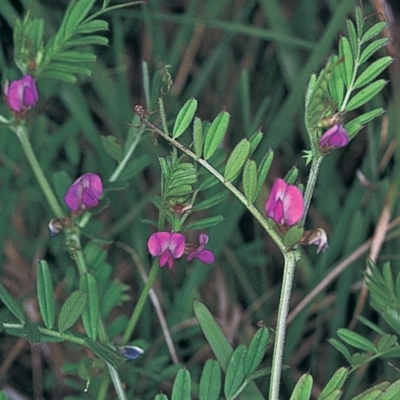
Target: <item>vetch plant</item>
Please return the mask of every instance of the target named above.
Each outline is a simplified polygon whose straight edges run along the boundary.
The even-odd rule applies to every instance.
[[[36,297],[27,308],[24,303],[34,290],[15,299],[6,285],[0,285],[0,297],[5,307],[0,313],[0,331],[26,339],[32,344],[59,342],[76,353],[63,361],[62,372],[78,377],[69,384],[78,393],[76,398],[121,399],[142,398],[142,375],[161,383],[155,390],[152,380],[147,393],[157,400],[168,400],[167,395],[159,393],[171,387],[172,400],[263,399],[276,400],[280,398],[288,315],[296,265],[310,263],[303,246],[316,246],[317,257],[328,257],[328,230],[312,226],[318,219],[307,218],[322,162],[331,154],[348,145],[366,125],[384,113],[384,108],[370,102],[387,84],[379,75],[393,62],[390,56],[378,58],[377,53],[388,41],[377,36],[387,27],[385,23],[366,25],[361,9],[357,7],[354,21],[347,21],[348,34],[339,40],[339,54],[331,56],[320,73],[311,75],[305,98],[305,126],[309,142],[304,158],[310,169],[300,163],[289,171],[284,179],[272,176],[270,169],[275,155],[273,149],[258,155],[262,141],[269,141],[260,129],[239,139],[230,152],[228,134],[231,116],[225,108],[211,121],[201,119],[200,102],[193,96],[182,106],[175,119],[168,117],[172,105],[156,78],[151,81],[147,64],[143,62],[143,86],[146,102],[135,107],[127,135],[109,135],[98,138],[97,125],[90,123],[89,135],[80,159],[71,145],[77,138],[70,131],[82,132],[78,121],[87,121],[83,103],[62,85],[59,94],[79,117],[68,122],[68,139],[53,139],[54,157],[61,160],[59,170],[48,180],[50,162],[46,154],[37,155],[30,133],[34,129],[26,113],[40,101],[46,104],[46,95],[38,92],[36,82],[48,79],[75,85],[80,77],[91,76],[90,64],[97,58],[91,46],[108,44],[108,39],[99,34],[108,29],[108,23],[98,18],[102,13],[121,8],[106,1],[94,12],[96,0],[77,0],[69,3],[58,30],[50,38],[45,37],[44,21],[29,14],[14,24],[14,62],[23,78],[5,83],[4,90],[7,116],[0,116],[1,123],[15,133],[46,201],[45,219],[40,219],[39,228],[48,226],[50,231],[49,248],[39,254],[53,254],[56,247],[67,251],[67,257],[60,251],[50,262],[40,259],[35,270]],[[228,301],[236,287],[220,284],[219,278],[205,289],[195,284],[211,271],[224,272],[216,229],[230,218],[237,204],[247,210],[246,218],[254,218],[280,251],[283,261],[282,284],[276,323],[264,312],[254,332],[234,348],[208,308],[197,298],[224,294]],[[338,399],[346,388],[346,381],[355,370],[380,357],[396,356],[399,347],[397,337],[364,318],[363,324],[376,334],[373,341],[349,329],[341,328],[331,342],[351,367],[333,370],[326,385],[318,385],[319,400]],[[372,306],[398,335],[399,276],[394,278],[389,264],[385,264],[382,274],[371,260],[366,278],[372,299]],[[238,296],[257,305],[266,300],[264,295],[258,298],[246,274],[251,272],[253,254],[243,252],[242,260],[225,250],[230,278],[238,271],[237,265],[245,259],[247,272],[238,275],[246,290]],[[195,370],[200,384],[192,388],[191,366],[206,347],[189,335],[187,328],[198,331],[189,304],[214,357]],[[291,399],[310,399],[313,386],[312,369],[292,387]],[[388,400],[398,393],[400,381],[391,384],[384,382],[353,398],[375,393]],[[161,173],[160,187],[150,193],[144,191],[155,176],[151,166],[152,146],[157,147],[157,165]],[[96,157],[86,156],[86,150],[101,143],[110,159],[101,158],[98,170],[93,167]],[[135,267],[135,282],[128,284],[115,277],[119,269],[126,270],[127,263]],[[99,205],[105,191],[110,194],[109,203],[97,216],[90,211]],[[107,101],[109,96],[97,79],[97,95]],[[145,218],[136,218],[137,208],[146,207]],[[110,114],[119,115],[120,109],[109,102]],[[129,235],[123,235],[120,226],[133,225]],[[76,170],[77,179],[71,185],[70,170]],[[257,245],[264,253],[265,239],[261,237]],[[102,113],[95,107],[91,111],[99,120]],[[99,124],[99,129],[112,129],[113,124]],[[159,92],[158,109],[153,111],[154,100]],[[29,311],[37,304],[37,313],[32,316]],[[229,329],[238,327],[227,318]],[[156,313],[150,312],[149,298]],[[114,40],[121,34],[117,27]],[[232,202],[229,193],[240,202]],[[130,198],[135,193],[139,201]]]

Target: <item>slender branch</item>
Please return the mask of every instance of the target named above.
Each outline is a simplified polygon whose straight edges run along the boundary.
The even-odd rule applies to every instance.
[[[151,289],[154,283],[160,268],[158,264],[158,260],[154,259],[150,272],[148,279],[143,289],[135,307],[131,316],[129,320],[128,325],[122,338],[121,342],[122,346],[127,344],[135,328]]]
[[[279,304],[277,323],[275,334],[275,341],[271,371],[269,400],[279,400],[280,383],[283,360],[284,347],[286,332],[286,322],[288,314],[292,287],[296,262],[296,251],[290,251],[285,253],[284,254],[284,270],[282,286]]]
[[[170,143],[181,151],[200,164],[219,180],[248,210],[268,233],[283,253],[287,250],[286,249],[280,237],[269,224],[267,220],[258,210],[254,205],[249,203],[244,195],[230,182],[226,182],[222,174],[221,174],[205,160],[197,156],[190,150],[174,139],[168,136],[161,130],[145,118],[143,114],[135,108],[135,111],[143,123]]]

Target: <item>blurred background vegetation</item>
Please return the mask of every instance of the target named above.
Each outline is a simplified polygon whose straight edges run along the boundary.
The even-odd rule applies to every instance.
[[[171,123],[183,103],[194,94],[199,101],[198,116],[210,122],[223,107],[232,115],[225,147],[228,152],[244,136],[249,137],[260,125],[265,135],[256,157],[260,159],[270,146],[276,154],[268,179],[258,199],[258,208],[263,209],[270,185],[276,177],[283,177],[294,164],[299,168],[301,181],[305,183],[308,171],[301,154],[308,146],[303,120],[304,92],[310,73],[318,72],[332,52],[358,0],[337,0],[147,0],[146,4],[113,11],[102,17],[110,23],[108,47],[95,49],[99,59],[92,65],[93,75],[75,85],[46,80],[39,81],[40,103],[30,114],[31,139],[45,173],[56,188],[60,170],[66,172],[72,181],[84,172],[93,171],[108,179],[116,165],[103,146],[99,136],[111,135],[124,146],[136,103],[145,104],[143,62],[147,63],[152,87],[150,111],[156,110],[158,95],[163,96]],[[384,92],[366,106],[365,111],[382,105],[388,110],[387,114],[366,127],[346,149],[334,152],[324,161],[306,227],[322,227],[329,233],[330,251],[316,257],[314,249],[305,249],[297,270],[292,300],[293,310],[336,266],[349,262],[289,324],[285,362],[291,367],[283,372],[282,399],[288,398],[294,383],[302,373],[310,371],[321,388],[345,359],[326,341],[340,328],[348,326],[355,310],[370,243],[359,250],[374,234],[390,188],[396,190],[399,181],[398,112],[399,65],[395,61],[387,77],[390,82]],[[209,230],[211,248],[218,257],[213,266],[179,264],[171,271],[163,270],[156,285],[180,359],[198,383],[202,363],[212,355],[193,317],[192,298],[201,299],[210,309],[232,344],[249,343],[261,319],[269,327],[274,327],[282,272],[282,259],[278,250],[236,200],[229,197],[226,203],[210,211],[208,215],[224,214],[225,222]],[[52,216],[16,138],[10,131],[0,127],[0,280],[14,296],[22,301],[32,321],[41,320],[35,298],[35,270],[38,259],[45,258],[52,266],[57,299],[65,299],[76,282],[75,268],[63,248],[62,238],[49,238],[47,225]],[[143,285],[136,264],[150,265],[146,242],[153,229],[145,220],[157,221],[157,212],[150,199],[159,192],[160,172],[157,156],[166,156],[170,150],[160,139],[157,144],[150,134],[145,136],[121,180],[122,190],[107,192],[108,208],[91,220],[89,228],[114,242],[107,247],[107,263],[112,266],[110,282],[117,278],[127,286],[121,289],[121,304],[109,312],[107,323],[123,324],[129,316]],[[0,333],[0,387],[14,388],[20,399],[92,398],[83,392],[86,383],[74,375],[63,374],[82,358],[81,350],[70,345],[46,343],[31,347],[25,340]],[[149,301],[133,339],[140,339],[147,352],[141,359],[123,366],[122,376],[138,399],[150,399],[161,391],[168,392],[177,369],[171,362],[152,306]],[[12,30],[15,16],[23,16],[29,8],[35,16],[45,20],[46,36],[55,33],[69,0],[2,0],[0,7],[0,66],[2,81],[19,76],[12,60]],[[362,4],[366,18],[389,20],[392,41],[388,51],[398,58],[399,3],[393,0],[392,9],[377,9],[373,1]],[[397,372],[387,364],[379,362],[351,377],[349,396],[384,378],[390,380]],[[395,271],[399,269],[399,240],[395,235],[379,248],[377,261],[390,260]],[[378,323],[380,318],[366,305],[361,314]],[[0,320],[7,321],[10,314],[0,307]],[[268,379],[262,378],[258,384],[266,394]],[[357,325],[358,332],[368,336],[368,329]],[[398,216],[400,206],[396,204],[391,215]],[[270,348],[265,359],[265,367],[270,363]],[[218,186],[209,191],[211,195],[222,189]],[[7,113],[4,103],[0,108],[3,115]]]

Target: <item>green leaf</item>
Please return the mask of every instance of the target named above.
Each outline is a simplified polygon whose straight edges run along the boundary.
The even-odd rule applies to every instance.
[[[382,313],[381,311],[382,316],[389,325],[394,329],[397,334],[400,334],[400,315],[398,311],[396,309],[387,307]]]
[[[108,44],[109,40],[105,37],[97,35],[87,35],[89,36],[84,36],[76,38],[77,39],[69,40],[68,43],[69,47],[73,48],[74,47],[84,46],[95,45],[100,45],[104,46]]]
[[[380,92],[386,84],[386,80],[381,79],[372,83],[360,91],[354,96],[350,100],[346,107],[346,112],[353,110],[365,104],[366,103]]]
[[[251,342],[246,356],[245,363],[245,374],[248,375],[256,370],[260,364],[265,354],[267,345],[268,344],[269,334],[268,329],[262,326],[256,333],[253,338]]]
[[[385,46],[386,46],[390,39],[386,38],[382,38],[374,41],[369,44],[361,53],[359,63],[361,64],[365,63],[368,59],[380,49]]]
[[[372,342],[361,335],[348,329],[344,328],[340,328],[337,333],[340,338],[345,342],[354,348],[375,353],[377,352],[377,348],[376,347]]]
[[[379,59],[374,62],[370,65],[368,67],[357,79],[354,85],[354,89],[359,88],[369,83],[374,80],[377,76],[391,64],[393,60],[391,56],[387,56]]]
[[[224,217],[220,215],[218,215],[213,217],[209,217],[195,221],[194,221],[187,225],[187,229],[185,230],[204,230],[213,226],[217,225],[222,222],[224,221]]]
[[[58,319],[58,327],[60,332],[63,332],[72,326],[77,320],[81,315],[86,304],[87,294],[81,290],[76,290],[69,296],[61,308],[60,313]]]
[[[203,303],[195,299],[193,303],[194,312],[197,319],[204,334],[222,369],[225,371],[227,370],[228,364],[233,353],[233,350],[231,346],[228,342],[219,326],[215,321],[210,312]]]
[[[89,12],[93,6],[96,0],[80,0],[75,3],[75,5],[72,1],[73,6],[68,11],[65,15],[66,15],[65,30],[66,33],[74,33],[74,31],[81,21],[83,21],[87,16]]]
[[[90,338],[85,338],[85,342],[88,348],[96,355],[101,359],[110,364],[116,368],[118,368],[126,359],[121,353],[115,350],[105,343],[95,342],[89,339]]]
[[[254,153],[254,152],[257,148],[263,138],[264,135],[262,131],[261,130],[257,130],[250,138],[251,149],[250,150],[250,155]]]
[[[189,371],[185,369],[181,369],[178,373],[173,386],[172,391],[171,400],[187,400],[191,399],[191,380]]]
[[[194,313],[199,322],[201,328],[223,371],[227,371],[228,364],[233,352],[231,345],[228,342],[217,323],[216,323],[208,309],[199,301],[195,299],[193,302]],[[264,400],[263,396],[253,382],[250,382],[245,388],[241,397],[244,399],[259,400]]]
[[[98,292],[97,283],[93,275],[89,273],[83,274],[80,279],[80,290],[87,293],[87,302],[82,314],[82,319],[85,330],[86,333],[91,340],[96,341],[98,333],[99,317],[99,297]]]
[[[336,392],[337,390],[341,390],[349,374],[349,372],[347,368],[342,367],[336,371],[332,377],[326,385],[320,394],[317,400],[327,400],[330,398],[327,396],[331,395],[332,392]]]
[[[228,112],[222,111],[214,120],[206,133],[204,145],[204,159],[206,160],[210,158],[220,146],[224,138],[229,122],[230,116]]]
[[[53,286],[50,271],[47,262],[44,260],[39,260],[37,268],[37,295],[38,299],[39,307],[43,321],[45,325],[48,329],[52,329],[53,325],[54,325],[55,309],[53,290]]]
[[[207,360],[202,373],[200,381],[199,394],[199,400],[218,400],[221,389],[221,370],[219,365],[217,361],[213,360]]]
[[[348,35],[349,41],[351,46],[352,54],[356,55],[358,52],[358,40],[357,36],[356,29],[353,22],[349,19],[347,19],[346,22],[347,29],[348,31]]]
[[[111,135],[107,135],[109,136],[100,136],[102,144],[107,153],[113,158],[117,161],[119,162],[121,161],[123,156],[123,152],[122,148],[118,142],[117,142],[115,137]]]
[[[209,209],[213,207],[221,202],[226,199],[229,194],[229,192],[224,190],[196,204],[192,209],[193,212],[203,210]]]
[[[342,397],[343,391],[339,389],[336,389],[328,394],[328,395],[323,398],[323,400],[338,400]]]
[[[366,353],[355,353],[351,356],[350,361],[350,362],[353,367],[357,367],[363,364],[367,361],[368,357]]]
[[[40,343],[41,341],[41,334],[36,324],[32,322],[27,322],[23,324],[22,332],[23,334],[26,339],[32,344]]]
[[[337,66],[333,68],[331,78],[328,80],[329,92],[335,103],[339,106],[341,105],[344,97],[344,84],[343,80],[341,76],[340,65],[338,56],[332,56],[332,64]]]
[[[70,51],[60,52],[57,53],[53,55],[52,60],[68,63],[72,63],[83,62],[87,63],[96,61],[97,58],[95,54],[88,52],[82,52],[71,50]]]
[[[397,380],[397,381],[390,385],[379,398],[379,400],[397,400],[399,396],[400,390],[400,380]]]
[[[313,379],[311,375],[309,374],[303,374],[297,383],[290,398],[290,400],[308,400],[310,397],[313,383]]]
[[[303,228],[299,226],[295,225],[289,229],[284,235],[283,240],[284,245],[289,248],[293,246],[298,243],[304,232],[304,228]]]
[[[350,362],[351,356],[351,354],[345,345],[337,340],[335,339],[329,339],[330,344],[336,348],[346,359],[349,363]]]
[[[351,400],[376,400],[380,399],[381,393],[382,395],[382,391],[383,390],[371,388],[373,389],[369,389],[358,395],[352,398]]]
[[[107,21],[96,19],[98,20],[93,20],[84,22],[74,30],[75,35],[80,34],[86,34],[84,35],[90,34],[95,32],[108,30],[109,25]],[[69,46],[70,45],[70,41],[68,41]]]
[[[363,11],[360,6],[355,6],[355,16],[357,32],[357,37],[359,40],[362,36],[364,28],[364,18]]]
[[[185,184],[181,184],[168,190],[167,195],[170,197],[174,197],[185,196],[193,192],[193,188],[192,185]]]
[[[290,170],[286,175],[284,179],[286,182],[287,183],[293,185],[297,180],[299,175],[299,171],[297,167],[293,166]]]
[[[375,37],[380,33],[387,27],[387,23],[385,22],[378,22],[366,31],[362,37],[361,42],[362,43],[364,43],[370,40]]]
[[[379,352],[383,352],[387,351],[393,347],[397,347],[398,343],[398,339],[396,335],[386,334],[379,339],[379,340],[377,344],[377,349],[378,347]]]
[[[25,318],[24,313],[21,306],[20,305],[11,295],[5,288],[1,283],[0,286],[0,298],[11,313],[22,323],[24,323],[26,319]]]
[[[273,152],[270,148],[268,151],[261,161],[259,166],[258,169],[258,176],[257,183],[258,181],[257,193],[259,192],[261,188],[264,183],[269,170],[273,160],[274,154]]]
[[[239,345],[233,353],[227,368],[226,376],[225,380],[224,389],[225,396],[229,399],[233,398],[237,390],[242,384],[245,378],[245,369],[244,367],[247,351],[246,347],[243,345]]]
[[[201,119],[197,117],[194,118],[193,135],[193,140],[194,148],[196,156],[200,158],[202,155],[203,145],[204,143],[203,128]]]
[[[172,137],[176,139],[182,135],[192,122],[195,113],[197,109],[198,101],[193,97],[187,101],[184,105],[179,112],[177,117],[173,128]]]
[[[248,156],[249,156],[250,150],[251,145],[249,139],[242,139],[236,146],[233,150],[229,158],[228,158],[224,174],[225,181],[229,182],[235,179],[239,174],[245,163]]]
[[[377,108],[373,110],[372,110],[357,117],[347,123],[346,122],[345,128],[348,134],[350,139],[354,137],[365,125],[374,119],[384,114],[385,110],[382,108]]]
[[[348,88],[351,83],[353,75],[354,62],[353,61],[353,56],[351,48],[349,41],[346,37],[341,37],[339,44],[339,58],[344,61],[340,64],[340,67],[342,78]]]
[[[47,70],[39,75],[41,76],[39,77],[44,77],[52,79],[59,80],[69,83],[73,84],[77,82],[77,78],[72,74],[62,71],[51,70]]]
[[[156,395],[156,396],[154,400],[168,400],[168,397],[164,394],[160,394]]]
[[[255,161],[248,159],[244,167],[243,174],[243,190],[246,198],[249,204],[252,204],[256,200],[258,192],[257,191],[258,184],[257,177],[257,166]]]

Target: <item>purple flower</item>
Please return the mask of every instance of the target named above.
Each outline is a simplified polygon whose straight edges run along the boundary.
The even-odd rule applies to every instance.
[[[328,152],[334,149],[346,146],[349,142],[348,134],[343,125],[337,124],[329,129],[323,134],[319,140],[320,149],[324,152]]]
[[[18,80],[15,80],[10,83],[6,81],[4,89],[4,93],[6,97],[8,106],[12,111],[17,112],[22,112],[27,110],[33,107],[38,103],[39,97],[36,85],[34,78],[30,75],[27,75],[22,78]]]
[[[88,209],[95,207],[99,204],[99,199],[103,192],[103,184],[101,179],[99,175],[92,173],[86,173],[79,178],[70,186],[65,195],[64,199],[67,206],[71,211],[75,212]]]
[[[168,264],[169,269],[172,269],[174,259],[178,259],[183,255],[185,248],[185,236],[182,234],[174,232],[156,232],[150,236],[147,244],[150,254],[154,257],[159,257],[159,264],[161,268],[166,264]]]
[[[267,217],[271,218],[277,223],[281,225],[291,226],[296,224],[302,217],[304,213],[304,202],[303,195],[299,188],[294,185],[287,184],[283,179],[279,178],[275,181],[265,206],[265,209]]]
[[[199,237],[199,246],[197,247],[189,248],[189,255],[188,253],[187,261],[191,261],[192,259],[197,258],[202,262],[205,264],[210,264],[214,262],[215,258],[213,252],[209,250],[205,249],[205,245],[208,243],[209,239],[208,235],[204,234],[200,234]]]

